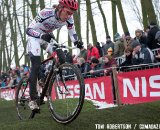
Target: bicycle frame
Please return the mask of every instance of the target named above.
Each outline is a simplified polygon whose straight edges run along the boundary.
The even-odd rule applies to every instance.
[[[52,68],[49,73],[50,74],[46,75],[47,77],[45,79],[45,84],[43,88],[42,87],[42,92],[40,96],[40,102],[43,102],[44,97],[48,89],[49,82],[50,80],[48,79],[50,79],[52,75],[54,70],[53,69],[53,68],[55,64],[55,62],[53,62],[52,67]],[[43,64],[53,59],[54,59],[57,54],[56,50],[55,52],[51,53],[53,54],[45,60],[40,63]]]
[[[75,47],[64,46],[63,44],[59,44],[55,41],[53,40],[55,39],[51,39],[51,44],[52,42],[55,46],[56,45],[57,48],[56,49],[51,55],[50,57],[49,57],[45,60],[40,63],[43,64],[53,59],[55,59],[56,60],[54,63],[53,61],[52,68],[49,73],[45,79],[45,84],[43,88],[42,87],[42,92],[40,96],[40,102],[43,102],[44,97],[47,91],[49,83],[49,79],[50,79],[54,71],[53,68],[54,70],[54,65],[56,64],[57,60],[58,59],[56,57],[58,50],[62,50],[62,48],[73,49],[77,48]],[[57,43],[54,43],[55,42]]]

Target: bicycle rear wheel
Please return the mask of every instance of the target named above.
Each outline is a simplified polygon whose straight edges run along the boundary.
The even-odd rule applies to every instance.
[[[76,67],[73,65],[66,63],[61,65],[60,65],[56,72],[52,76],[49,83],[49,91],[48,98],[49,106],[52,116],[57,122],[65,124],[72,122],[79,114],[82,108],[84,100],[85,92],[85,87],[83,78],[77,67]]]
[[[29,117],[31,113],[31,111],[28,105],[30,97],[29,94],[28,79],[28,77],[23,77],[19,83],[16,91],[16,95],[15,100],[16,98],[15,102],[16,104],[16,108],[19,119],[24,120],[29,119]]]

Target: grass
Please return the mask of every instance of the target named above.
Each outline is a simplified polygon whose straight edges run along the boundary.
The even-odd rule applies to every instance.
[[[0,100],[0,130],[94,130],[96,129],[95,124],[115,124],[119,123],[122,124],[138,124],[143,123],[148,124],[146,123],[152,124],[156,124],[160,123],[160,101],[149,103],[134,105],[128,105],[119,107],[100,110],[95,109],[95,108],[89,101],[85,102],[84,106],[82,110],[82,111],[77,119],[71,123],[67,125],[63,125],[58,123],[53,120],[48,109],[47,104],[42,106],[41,109],[41,114],[37,114],[34,119],[24,121],[20,121],[17,116],[14,102],[10,101]]]

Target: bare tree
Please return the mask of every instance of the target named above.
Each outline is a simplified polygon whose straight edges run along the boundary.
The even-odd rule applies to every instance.
[[[116,3],[117,1],[117,7],[118,9],[121,22],[124,33],[127,32],[128,32],[128,28],[126,22],[123,10],[121,2],[121,0],[117,0]]]
[[[97,42],[97,37],[96,32],[95,25],[92,13],[91,2],[90,0],[86,0],[87,16],[89,21],[89,22],[91,26],[91,29],[93,42],[94,46]]]
[[[113,34],[113,38],[114,36],[117,32],[117,20],[116,7],[116,1],[111,1],[112,9],[112,22]]]
[[[160,0],[152,0],[155,11],[157,18],[157,22],[159,25],[160,27]]]
[[[138,5],[137,0],[125,0],[124,4],[125,3],[127,3],[127,4],[129,7],[133,12],[136,17],[135,17],[140,24],[143,29],[143,25],[142,14],[143,11],[141,11],[140,7]],[[144,6],[141,2],[142,7]],[[142,8],[142,10],[145,8],[146,7]],[[140,1],[142,2],[143,0]],[[145,12],[144,13],[145,15]],[[144,17],[143,16],[143,18],[144,18]]]
[[[15,60],[16,67],[17,66],[19,66],[19,57],[17,51],[18,53],[17,40],[17,27],[16,18],[14,21],[13,17],[11,17],[10,5],[12,4],[7,3],[10,1],[5,1],[5,4],[7,12],[8,19],[10,27],[11,35],[11,40],[13,43],[14,50],[15,54],[14,52]],[[16,5],[15,0],[13,2],[13,12],[16,12]],[[12,63],[8,63],[10,67],[10,65]]]
[[[144,29],[147,28],[148,24],[148,20],[146,8],[145,4],[145,0],[141,0],[141,4],[142,12],[142,16],[143,20],[141,21],[143,21],[143,25]]]
[[[109,35],[107,24],[107,23],[106,19],[105,14],[101,6],[100,0],[96,0],[98,5],[98,7],[101,13],[103,20],[103,22],[105,30],[106,36]]]

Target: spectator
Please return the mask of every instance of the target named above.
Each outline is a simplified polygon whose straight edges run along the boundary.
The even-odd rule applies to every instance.
[[[149,30],[150,30],[150,26],[146,26],[148,27],[144,30],[144,34],[147,38],[148,34]]]
[[[95,47],[94,48],[92,44],[88,44],[87,49],[87,61],[91,61],[92,58],[97,58],[98,59],[100,57],[98,49]]]
[[[143,31],[139,29],[138,28],[135,32],[135,36],[134,40],[138,40],[136,41],[140,42],[141,45],[145,47],[147,47],[147,38],[144,34],[143,36]]]
[[[87,50],[85,49],[83,45],[80,47],[80,52],[79,56],[80,58],[84,58],[86,62],[87,60]]]
[[[102,42],[101,41],[102,51],[104,57],[104,50],[105,52],[104,48],[105,44],[106,43]]]
[[[99,65],[99,60],[96,58],[92,58],[91,63],[91,70],[89,71],[92,77],[98,77],[102,75],[103,73],[101,69],[102,69],[102,67],[100,63]],[[99,71],[98,72],[98,70],[99,70]]]
[[[124,53],[125,48],[124,44],[124,40],[122,38],[119,33],[116,33],[114,36],[115,40],[114,51],[114,55],[115,57],[119,57],[123,55]]]
[[[106,55],[106,53],[109,47],[110,48],[111,47],[114,52],[114,44],[111,40],[110,36],[107,36],[106,39],[106,43],[103,48],[104,55]]]
[[[124,39],[124,41],[125,49],[129,47],[130,49],[132,47],[131,44],[133,40],[131,37],[129,32],[125,32]]]
[[[152,61],[150,53],[148,49],[144,47],[142,48],[140,43],[138,41],[134,40],[132,43],[133,52],[132,53],[133,56],[132,61],[133,65],[144,64],[152,63]]]
[[[114,59],[111,55],[107,55],[103,57],[103,62],[102,66],[104,70],[105,68],[104,73],[104,74],[108,76],[108,74],[109,76],[112,71],[112,68],[110,67],[116,67],[117,65],[117,61],[116,63],[115,57]]]
[[[160,62],[160,50],[159,48],[158,53],[156,56],[156,61],[159,62]]]
[[[0,77],[0,89],[2,86],[2,81]]]
[[[90,64],[87,62],[85,62],[85,59],[81,57],[82,58],[78,58],[77,61],[78,67],[83,75],[84,79],[85,78],[90,74],[88,73],[91,69]]]
[[[121,64],[119,65],[122,66],[128,66],[132,65],[132,52],[133,52],[132,48],[129,47],[125,49],[124,53],[125,57],[125,61]]]
[[[153,49],[155,49],[159,47],[159,45],[157,45],[157,43],[155,39],[156,34],[159,30],[159,29],[156,24],[157,23],[151,22],[150,25],[150,29],[148,33],[147,39],[147,43],[148,47],[152,50]]]
[[[113,50],[110,46],[110,48],[108,48],[107,53],[107,55],[112,56],[113,56]]]
[[[157,42],[157,46],[158,44],[160,47],[160,32],[159,30],[156,34],[155,38]],[[159,46],[158,53],[156,56],[156,61],[160,62],[160,48]]]
[[[157,45],[158,48],[160,48],[160,32],[159,30],[156,34],[155,38]]]
[[[1,83],[1,87],[4,88],[6,87],[6,82],[3,80]]]
[[[102,47],[101,47],[99,42],[97,42],[96,47],[98,49],[100,57],[104,56],[103,55]]]
[[[2,76],[1,74],[3,82],[7,82],[7,78],[10,76],[8,74],[2,71],[1,72]]]
[[[22,65],[24,69],[24,74],[27,74],[29,71],[29,67],[25,65]]]

